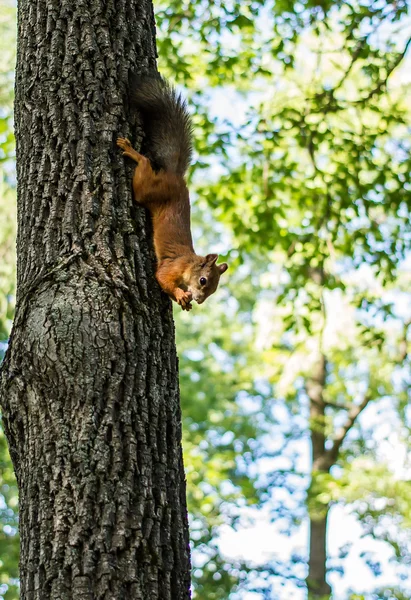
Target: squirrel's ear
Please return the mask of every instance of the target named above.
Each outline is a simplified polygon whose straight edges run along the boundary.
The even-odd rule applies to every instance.
[[[228,268],[228,267],[227,263],[223,263],[219,265],[218,264],[218,268],[221,274],[225,272]]]
[[[215,264],[218,258],[218,254],[208,254],[206,257],[206,263],[211,265]]]

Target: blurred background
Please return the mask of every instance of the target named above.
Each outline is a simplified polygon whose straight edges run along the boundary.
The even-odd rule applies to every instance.
[[[193,231],[198,253],[216,251],[230,265],[217,294],[185,315],[174,307],[179,351],[184,440],[193,559],[193,596],[198,600],[298,600],[323,597],[338,600],[410,599],[411,595],[411,420],[410,397],[411,369],[411,155],[411,22],[406,1],[259,0],[247,1],[160,0],[155,3],[160,71],[187,95],[195,126],[196,152],[190,178],[193,206]],[[16,193],[12,107],[15,57],[16,17],[15,2],[0,0],[0,361],[6,348],[14,310]],[[4,436],[0,431],[0,600],[18,599],[17,490]],[[312,577],[321,583],[316,593]]]

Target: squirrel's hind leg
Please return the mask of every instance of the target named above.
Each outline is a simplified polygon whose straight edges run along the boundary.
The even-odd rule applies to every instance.
[[[135,200],[141,204],[146,204],[151,200],[153,200],[153,196],[152,192],[153,188],[153,181],[155,178],[155,174],[148,158],[142,155],[133,149],[129,140],[125,138],[117,138],[117,145],[124,150],[123,155],[129,157],[137,163],[133,177],[133,188]]]

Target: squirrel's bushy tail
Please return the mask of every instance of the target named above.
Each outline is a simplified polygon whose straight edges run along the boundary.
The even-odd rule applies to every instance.
[[[145,135],[145,140],[150,156],[157,167],[170,171],[178,175],[184,175],[190,164],[192,153],[192,124],[185,100],[181,96],[164,78],[159,75],[133,77],[131,85],[131,101],[138,109],[143,119],[143,124]]]

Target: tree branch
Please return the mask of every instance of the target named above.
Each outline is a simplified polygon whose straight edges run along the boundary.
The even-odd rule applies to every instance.
[[[337,402],[325,400],[324,403],[326,407],[329,407],[340,410],[349,410],[348,406],[344,404],[341,404]]]
[[[333,439],[333,443],[331,448],[325,452],[324,461],[329,467],[335,464],[342,445],[349,431],[351,430],[360,414],[367,406],[372,399],[370,391],[369,389],[360,404],[352,405],[348,412],[347,419],[345,423],[336,433]],[[401,364],[408,356],[408,343],[407,341],[408,329],[411,325],[411,318],[404,323],[403,332],[403,336],[400,342],[398,364]],[[325,402],[326,405],[337,407],[334,403]]]
[[[398,362],[401,363],[405,361],[408,357],[408,342],[407,338],[408,334],[408,328],[410,327],[411,323],[411,319],[410,319],[405,322],[404,321],[403,330],[403,334],[399,344],[399,353]]]
[[[355,423],[358,417],[372,399],[369,391],[364,397],[360,404],[352,405],[348,413],[346,423],[337,431],[333,441],[333,445],[326,453],[326,459],[331,465],[336,462],[340,449],[348,433]]]
[[[370,91],[368,95],[355,101],[354,104],[360,104],[368,102],[370,99],[381,91],[383,87],[385,87],[387,83],[389,78],[395,69],[397,68],[404,58],[410,46],[411,42],[411,38],[409,38],[406,43],[404,49],[402,53],[398,54],[396,58],[391,65],[387,70],[387,73],[384,79],[380,80],[376,86]]]

